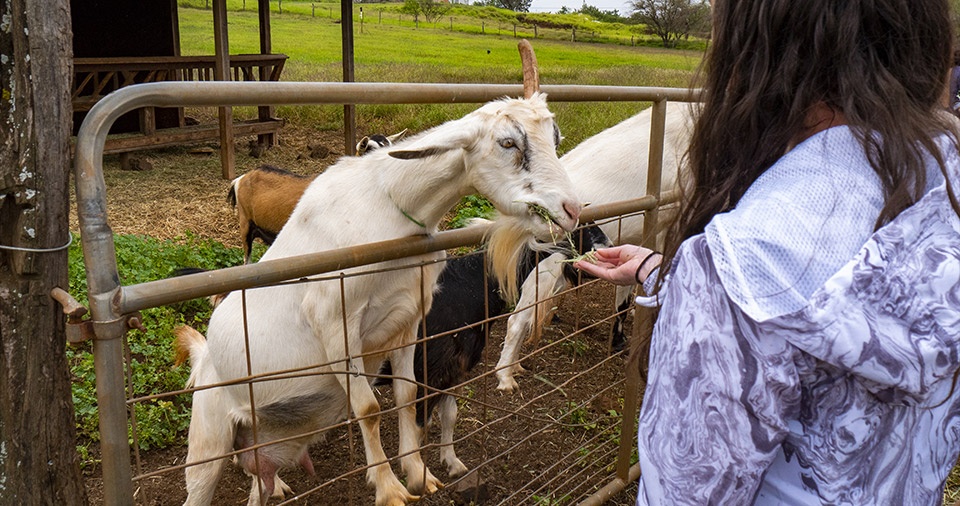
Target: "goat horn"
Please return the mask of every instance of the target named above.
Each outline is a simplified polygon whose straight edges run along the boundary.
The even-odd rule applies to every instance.
[[[530,98],[535,92],[539,91],[539,75],[537,61],[532,47],[530,43],[527,39],[522,39],[518,44],[522,64],[523,72],[524,98]]]
[[[390,142],[392,143],[400,139],[407,133],[407,129],[405,129],[393,135],[387,137]]]

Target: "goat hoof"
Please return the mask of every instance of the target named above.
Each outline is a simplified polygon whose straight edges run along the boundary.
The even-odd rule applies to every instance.
[[[622,351],[624,351],[626,343],[622,341],[613,341],[611,348],[613,354],[618,353]]]
[[[497,390],[502,393],[506,393],[510,394],[514,393],[519,390],[519,386],[515,379],[511,378],[502,378],[497,386]]]
[[[447,471],[448,475],[451,480],[456,480],[467,474],[467,472],[470,470],[458,459],[454,461],[447,464]]]
[[[376,498],[376,506],[403,506],[411,502],[419,501],[420,497],[409,493],[407,489],[388,468],[386,472],[380,472],[378,478],[375,482]]]
[[[429,495],[435,493],[440,489],[443,488],[443,483],[438,479],[427,469],[425,479],[422,472],[415,473],[415,478],[408,475],[408,485],[407,489],[410,493],[422,495]]]
[[[287,494],[293,495],[293,490],[286,483],[281,480],[279,476],[276,476],[275,481],[275,487],[273,493],[270,497],[277,498],[283,500]]]
[[[404,506],[407,504],[419,501],[421,497],[404,493],[400,496],[396,496],[384,498],[378,497],[376,501],[376,506]]]

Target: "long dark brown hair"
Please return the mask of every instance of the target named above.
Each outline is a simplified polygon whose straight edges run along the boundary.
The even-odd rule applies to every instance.
[[[863,147],[882,184],[885,204],[875,224],[878,228],[921,198],[926,182],[922,153],[932,153],[946,176],[942,156],[933,139],[948,131],[957,145],[956,125],[943,111],[947,77],[953,61],[953,35],[948,0],[713,0],[713,36],[697,79],[703,91],[699,117],[692,134],[679,212],[668,226],[664,267],[675,256],[682,241],[701,232],[714,215],[733,209],[751,184],[790,148],[792,142],[812,125],[805,124],[811,109],[824,106],[843,115]],[[951,190],[951,204],[960,215],[960,207]],[[661,278],[669,269],[661,269]]]

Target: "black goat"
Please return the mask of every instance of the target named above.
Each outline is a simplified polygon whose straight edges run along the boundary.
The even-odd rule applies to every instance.
[[[421,384],[426,383],[431,392],[448,390],[462,383],[471,369],[481,360],[488,324],[484,320],[505,314],[508,308],[500,293],[500,287],[492,276],[485,277],[486,254],[478,253],[449,259],[439,278],[432,305],[420,330],[420,339],[425,326],[427,336],[440,336],[416,345],[414,361],[415,380]],[[441,456],[450,477],[460,477],[469,470],[456,456],[453,445],[453,435],[457,414],[456,397],[441,393],[427,397],[426,402],[417,402],[417,424],[422,427],[429,421],[434,409],[439,407],[441,431]],[[573,232],[574,245],[559,244],[566,259],[575,250],[581,253],[610,245],[611,241],[597,225],[588,225]],[[518,268],[518,279],[523,280],[537,267],[539,258],[534,250],[527,250]],[[567,263],[562,267],[566,286],[576,286],[582,274]],[[374,385],[388,384],[392,371],[388,360],[382,366]],[[418,386],[417,399],[422,401],[426,395],[423,387]],[[426,348],[426,366],[428,374],[424,383],[424,348]],[[528,309],[523,316],[533,319],[533,309]],[[532,330],[534,324],[528,321],[527,326]]]

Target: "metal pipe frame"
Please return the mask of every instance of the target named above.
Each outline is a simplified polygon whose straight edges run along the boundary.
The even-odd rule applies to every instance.
[[[640,399],[640,385],[641,381],[639,368],[640,360],[628,360],[625,372],[625,392],[621,436],[621,445],[616,470],[617,482],[626,483],[629,475],[633,436],[636,430]],[[651,129],[649,143],[647,184],[646,191],[648,195],[661,196],[661,186],[666,114],[666,101],[654,101],[652,110]],[[656,244],[659,216],[659,209],[655,208],[644,215],[642,245],[656,252],[657,248]],[[646,326],[640,323],[651,317],[650,312],[647,308],[635,308],[632,340],[640,340],[649,337],[641,334],[646,331]]]
[[[135,311],[177,301],[382,261],[386,259],[479,243],[484,229],[447,231],[430,236],[408,238],[285,259],[282,266],[273,261],[124,287],[120,285],[113,234],[107,220],[106,189],[103,173],[104,144],[110,128],[119,116],[142,107],[298,105],[317,104],[374,104],[479,103],[507,96],[522,96],[523,85],[395,83],[215,82],[159,82],[128,86],[108,94],[89,111],[78,132],[75,155],[75,182],[81,239],[88,284],[88,296],[95,337],[93,345],[100,424],[105,505],[133,504],[133,492],[125,406],[122,338],[128,329],[127,318]],[[540,88],[553,102],[582,101],[696,101],[697,90],[649,87],[563,85],[545,85]],[[649,196],[621,205],[591,206],[582,213],[585,220],[617,215],[616,210],[655,209],[660,196]]]

